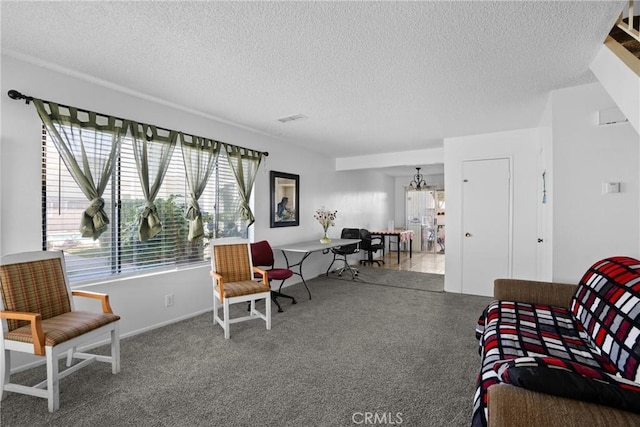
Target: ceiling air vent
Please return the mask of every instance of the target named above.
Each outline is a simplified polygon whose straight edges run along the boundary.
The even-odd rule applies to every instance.
[[[295,114],[279,118],[277,120],[283,123],[285,123],[298,120],[307,118],[308,117],[304,115],[299,113],[297,114]]]

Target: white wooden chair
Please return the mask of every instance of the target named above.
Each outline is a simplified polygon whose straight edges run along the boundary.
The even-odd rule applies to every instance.
[[[112,312],[107,295],[83,291],[72,291],[67,279],[63,252],[39,251],[4,256],[0,261],[0,318],[2,325],[2,336],[0,340],[2,354],[0,381],[2,400],[9,391],[48,399],[49,413],[59,409],[59,380],[94,361],[110,363],[113,375],[120,371],[120,355],[118,322],[120,318]],[[11,382],[11,351],[33,354],[46,358],[47,379],[33,387]],[[106,339],[105,334],[110,336],[111,356],[98,355],[76,351],[79,346],[86,347]],[[101,303],[102,313],[74,310],[74,296],[98,299]],[[66,352],[67,358],[67,368],[60,372],[58,361]],[[74,358],[83,359],[71,367]]]
[[[253,266],[249,241],[235,238],[214,239],[211,246],[212,250],[211,262],[212,264],[211,275],[213,282],[213,322],[218,324],[223,328],[225,339],[230,339],[230,324],[255,319],[263,319],[266,323],[266,329],[271,330],[271,296],[268,275],[264,270]],[[230,305],[250,301],[249,315],[230,319]],[[255,304],[257,300],[265,299],[265,313],[258,311]],[[255,271],[262,275],[262,282],[253,280]],[[218,316],[221,305],[223,310],[223,317]]]

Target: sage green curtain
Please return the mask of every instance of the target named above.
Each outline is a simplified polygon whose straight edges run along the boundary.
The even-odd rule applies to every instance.
[[[162,231],[162,225],[154,201],[157,195],[169,165],[171,157],[177,141],[178,132],[170,130],[161,129],[151,125],[137,123],[132,121],[129,128],[133,144],[133,150],[138,174],[146,203],[139,220],[138,231],[140,241],[146,241],[152,238]]]
[[[129,123],[125,120],[77,109],[38,99],[32,99],[37,111],[47,131],[69,172],[91,204],[82,214],[80,230],[83,237],[92,237],[94,241],[108,228],[109,220],[104,208],[104,201],[102,196],[110,178],[121,141]]]
[[[214,140],[188,135],[180,133],[181,145],[190,198],[185,214],[185,218],[189,219],[189,226],[188,239],[191,241],[204,236],[204,231],[201,213],[198,201],[205,189],[208,181],[214,169],[221,147],[221,143]]]
[[[224,144],[225,149],[230,166],[233,171],[239,189],[239,193],[241,200],[240,206],[241,218],[248,221],[248,226],[250,226],[255,222],[255,218],[250,208],[249,203],[258,169],[264,155],[264,153],[257,151],[228,144]]]

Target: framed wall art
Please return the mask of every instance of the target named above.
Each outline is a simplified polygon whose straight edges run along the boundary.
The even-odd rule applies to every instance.
[[[270,171],[270,187],[271,191],[270,200],[270,220],[271,228],[280,227],[299,226],[299,175],[292,174],[274,171]]]

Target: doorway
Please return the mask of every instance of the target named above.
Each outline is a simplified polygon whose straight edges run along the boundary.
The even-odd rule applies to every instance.
[[[406,218],[405,228],[414,232],[412,246],[413,258],[404,260],[400,265],[392,265],[395,269],[437,274],[444,274],[445,264],[445,190],[433,188],[420,191],[405,187],[405,208]]]
[[[445,254],[445,191],[433,189],[419,191],[408,188],[406,190],[406,206],[405,211],[407,214],[406,225],[406,229],[414,231],[414,237],[412,247],[413,252],[420,252]]]

